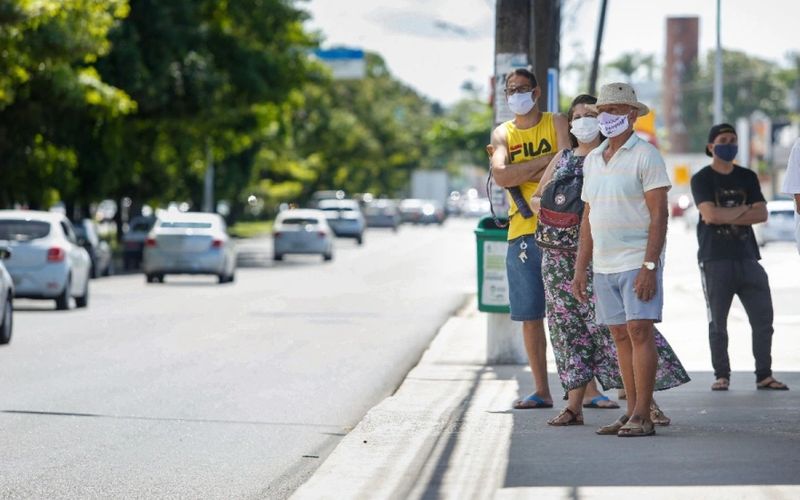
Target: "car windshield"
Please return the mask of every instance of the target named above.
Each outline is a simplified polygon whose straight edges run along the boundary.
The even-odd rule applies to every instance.
[[[284,219],[282,223],[285,225],[302,225],[315,224],[319,224],[319,220],[312,218],[302,218],[296,217],[298,218],[288,218]]]
[[[21,241],[27,241],[46,237],[50,232],[50,223],[42,221],[18,220],[0,220],[0,240]]]
[[[792,210],[775,210],[770,213],[770,216],[775,216],[789,218],[793,218],[794,211]]]
[[[324,211],[339,211],[343,212],[348,211],[354,211],[354,207],[348,207],[345,206],[341,207],[325,207],[321,209]]]
[[[82,225],[75,225],[73,228],[76,235],[76,236],[81,237],[86,237],[87,233],[85,229]]]
[[[151,228],[154,222],[145,220],[136,220],[131,223],[130,231],[141,232],[148,232]]]
[[[208,229],[212,227],[212,224],[209,222],[203,222],[181,221],[163,221],[159,224],[161,228],[173,228],[196,229]]]

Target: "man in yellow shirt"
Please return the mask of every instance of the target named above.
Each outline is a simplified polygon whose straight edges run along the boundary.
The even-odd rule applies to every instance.
[[[508,247],[506,262],[508,278],[511,320],[523,322],[522,328],[525,345],[535,384],[535,392],[513,404],[515,408],[551,408],[553,404],[547,379],[546,358],[546,340],[544,328],[545,306],[544,287],[541,272],[541,254],[533,238],[538,221],[527,202],[536,190],[543,173],[557,151],[570,147],[567,119],[563,115],[540,111],[536,103],[542,94],[535,75],[527,69],[520,68],[513,71],[506,78],[505,93],[509,107],[515,115],[514,119],[499,125],[492,133],[491,142],[494,152],[491,160],[492,172],[496,184],[507,189],[510,197]]]

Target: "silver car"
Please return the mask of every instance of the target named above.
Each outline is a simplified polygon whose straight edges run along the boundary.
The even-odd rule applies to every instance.
[[[161,214],[145,240],[142,267],[148,282],[163,282],[165,274],[211,274],[217,276],[219,283],[233,282],[235,278],[236,255],[233,241],[229,238],[224,220],[218,214],[194,212],[166,212]]]
[[[363,242],[363,236],[366,226],[366,222],[363,214],[357,201],[350,199],[325,199],[318,202],[318,208],[323,211],[334,234],[338,237],[344,237],[355,238],[360,246]]]
[[[62,310],[70,309],[72,297],[78,308],[88,306],[91,262],[88,252],[78,244],[72,225],[64,215],[51,212],[0,210],[0,245],[7,246],[11,252],[10,258],[5,261],[5,265],[14,282],[16,297],[55,300],[57,309]]]
[[[279,261],[287,254],[321,254],[324,260],[329,261],[333,259],[333,243],[334,235],[326,219],[325,213],[319,210],[309,209],[292,209],[280,212],[276,218],[273,227],[273,250],[274,260]]]
[[[795,213],[794,202],[789,200],[776,200],[767,202],[768,219],[764,222],[753,226],[757,243],[763,247],[769,242],[782,241],[795,242],[794,211]]]
[[[9,258],[11,253],[7,246],[0,246],[0,344],[8,344],[11,339],[13,328],[13,306],[14,288],[13,281],[3,264],[3,260]]]

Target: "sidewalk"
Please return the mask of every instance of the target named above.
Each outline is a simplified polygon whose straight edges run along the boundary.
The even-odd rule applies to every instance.
[[[679,388],[658,394],[658,401],[674,422],[652,438],[626,439],[594,435],[595,428],[616,419],[621,410],[586,410],[584,427],[553,428],[544,423],[560,409],[559,401],[552,410],[509,411],[510,402],[531,390],[530,371],[522,366],[485,366],[485,315],[470,307],[445,324],[422,359],[395,394],[374,407],[328,458],[312,478],[294,494],[294,498],[613,498],[644,494],[644,498],[800,498],[800,372],[776,374],[795,390],[785,392],[756,391],[751,373],[734,373],[729,393],[709,392],[710,373],[692,372],[693,381]],[[559,388],[557,376],[551,372],[551,388]]]
[[[474,302],[445,323],[418,365],[409,374],[396,393],[373,408],[344,439],[306,484],[296,491],[293,499],[412,498],[512,498],[575,499],[598,498],[743,498],[800,498],[800,338],[795,316],[777,317],[773,352],[775,375],[793,389],[787,392],[756,391],[752,369],[749,328],[745,314],[734,308],[729,321],[733,373],[730,392],[709,391],[713,376],[709,368],[705,308],[694,263],[674,263],[661,328],[693,378],[690,384],[656,394],[658,402],[673,422],[669,427],[658,427],[656,437],[629,439],[595,435],[595,428],[615,420],[623,410],[584,410],[586,425],[554,429],[545,421],[558,413],[563,403],[558,400],[552,410],[509,410],[513,400],[532,391],[531,371],[522,365],[486,366],[487,316],[477,311]],[[797,297],[796,272],[776,260],[784,275],[772,276],[773,286]],[[550,387],[556,397],[561,391],[548,345]],[[607,394],[616,400],[616,390]]]

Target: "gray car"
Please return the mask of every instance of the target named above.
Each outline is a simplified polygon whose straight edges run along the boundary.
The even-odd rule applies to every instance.
[[[97,224],[91,219],[85,218],[73,226],[80,245],[84,247],[90,255],[91,263],[91,277],[96,278],[103,276],[110,276],[113,272],[113,266],[112,251],[110,245],[104,240],[100,238]]]
[[[12,278],[2,262],[12,254],[7,246],[0,246],[0,344],[8,344],[11,340],[13,328],[13,307],[14,287]]]
[[[279,261],[287,254],[317,254],[322,255],[324,260],[329,261],[333,259],[333,233],[327,222],[325,213],[319,210],[309,209],[291,209],[279,213],[273,226],[273,248],[274,260]]]
[[[0,244],[8,247],[11,251],[11,257],[5,261],[5,265],[14,282],[16,297],[51,300],[55,300],[57,309],[62,310],[69,309],[74,297],[77,308],[88,306],[91,261],[88,252],[79,245],[71,223],[64,215],[52,212],[0,210]]]
[[[764,222],[753,226],[756,240],[761,247],[765,246],[769,243],[778,241],[795,242],[794,211],[795,213],[794,202],[789,200],[775,200],[767,202],[768,219]]]
[[[318,201],[318,208],[324,212],[331,228],[337,237],[355,238],[360,246],[363,242],[363,237],[366,226],[365,218],[357,201],[350,199],[326,199]]]
[[[233,282],[235,278],[236,255],[233,241],[229,238],[224,220],[218,214],[194,212],[183,213],[179,212],[166,212],[161,214],[145,240],[142,267],[148,282],[162,282],[166,274],[209,274],[217,276],[219,283]]]

